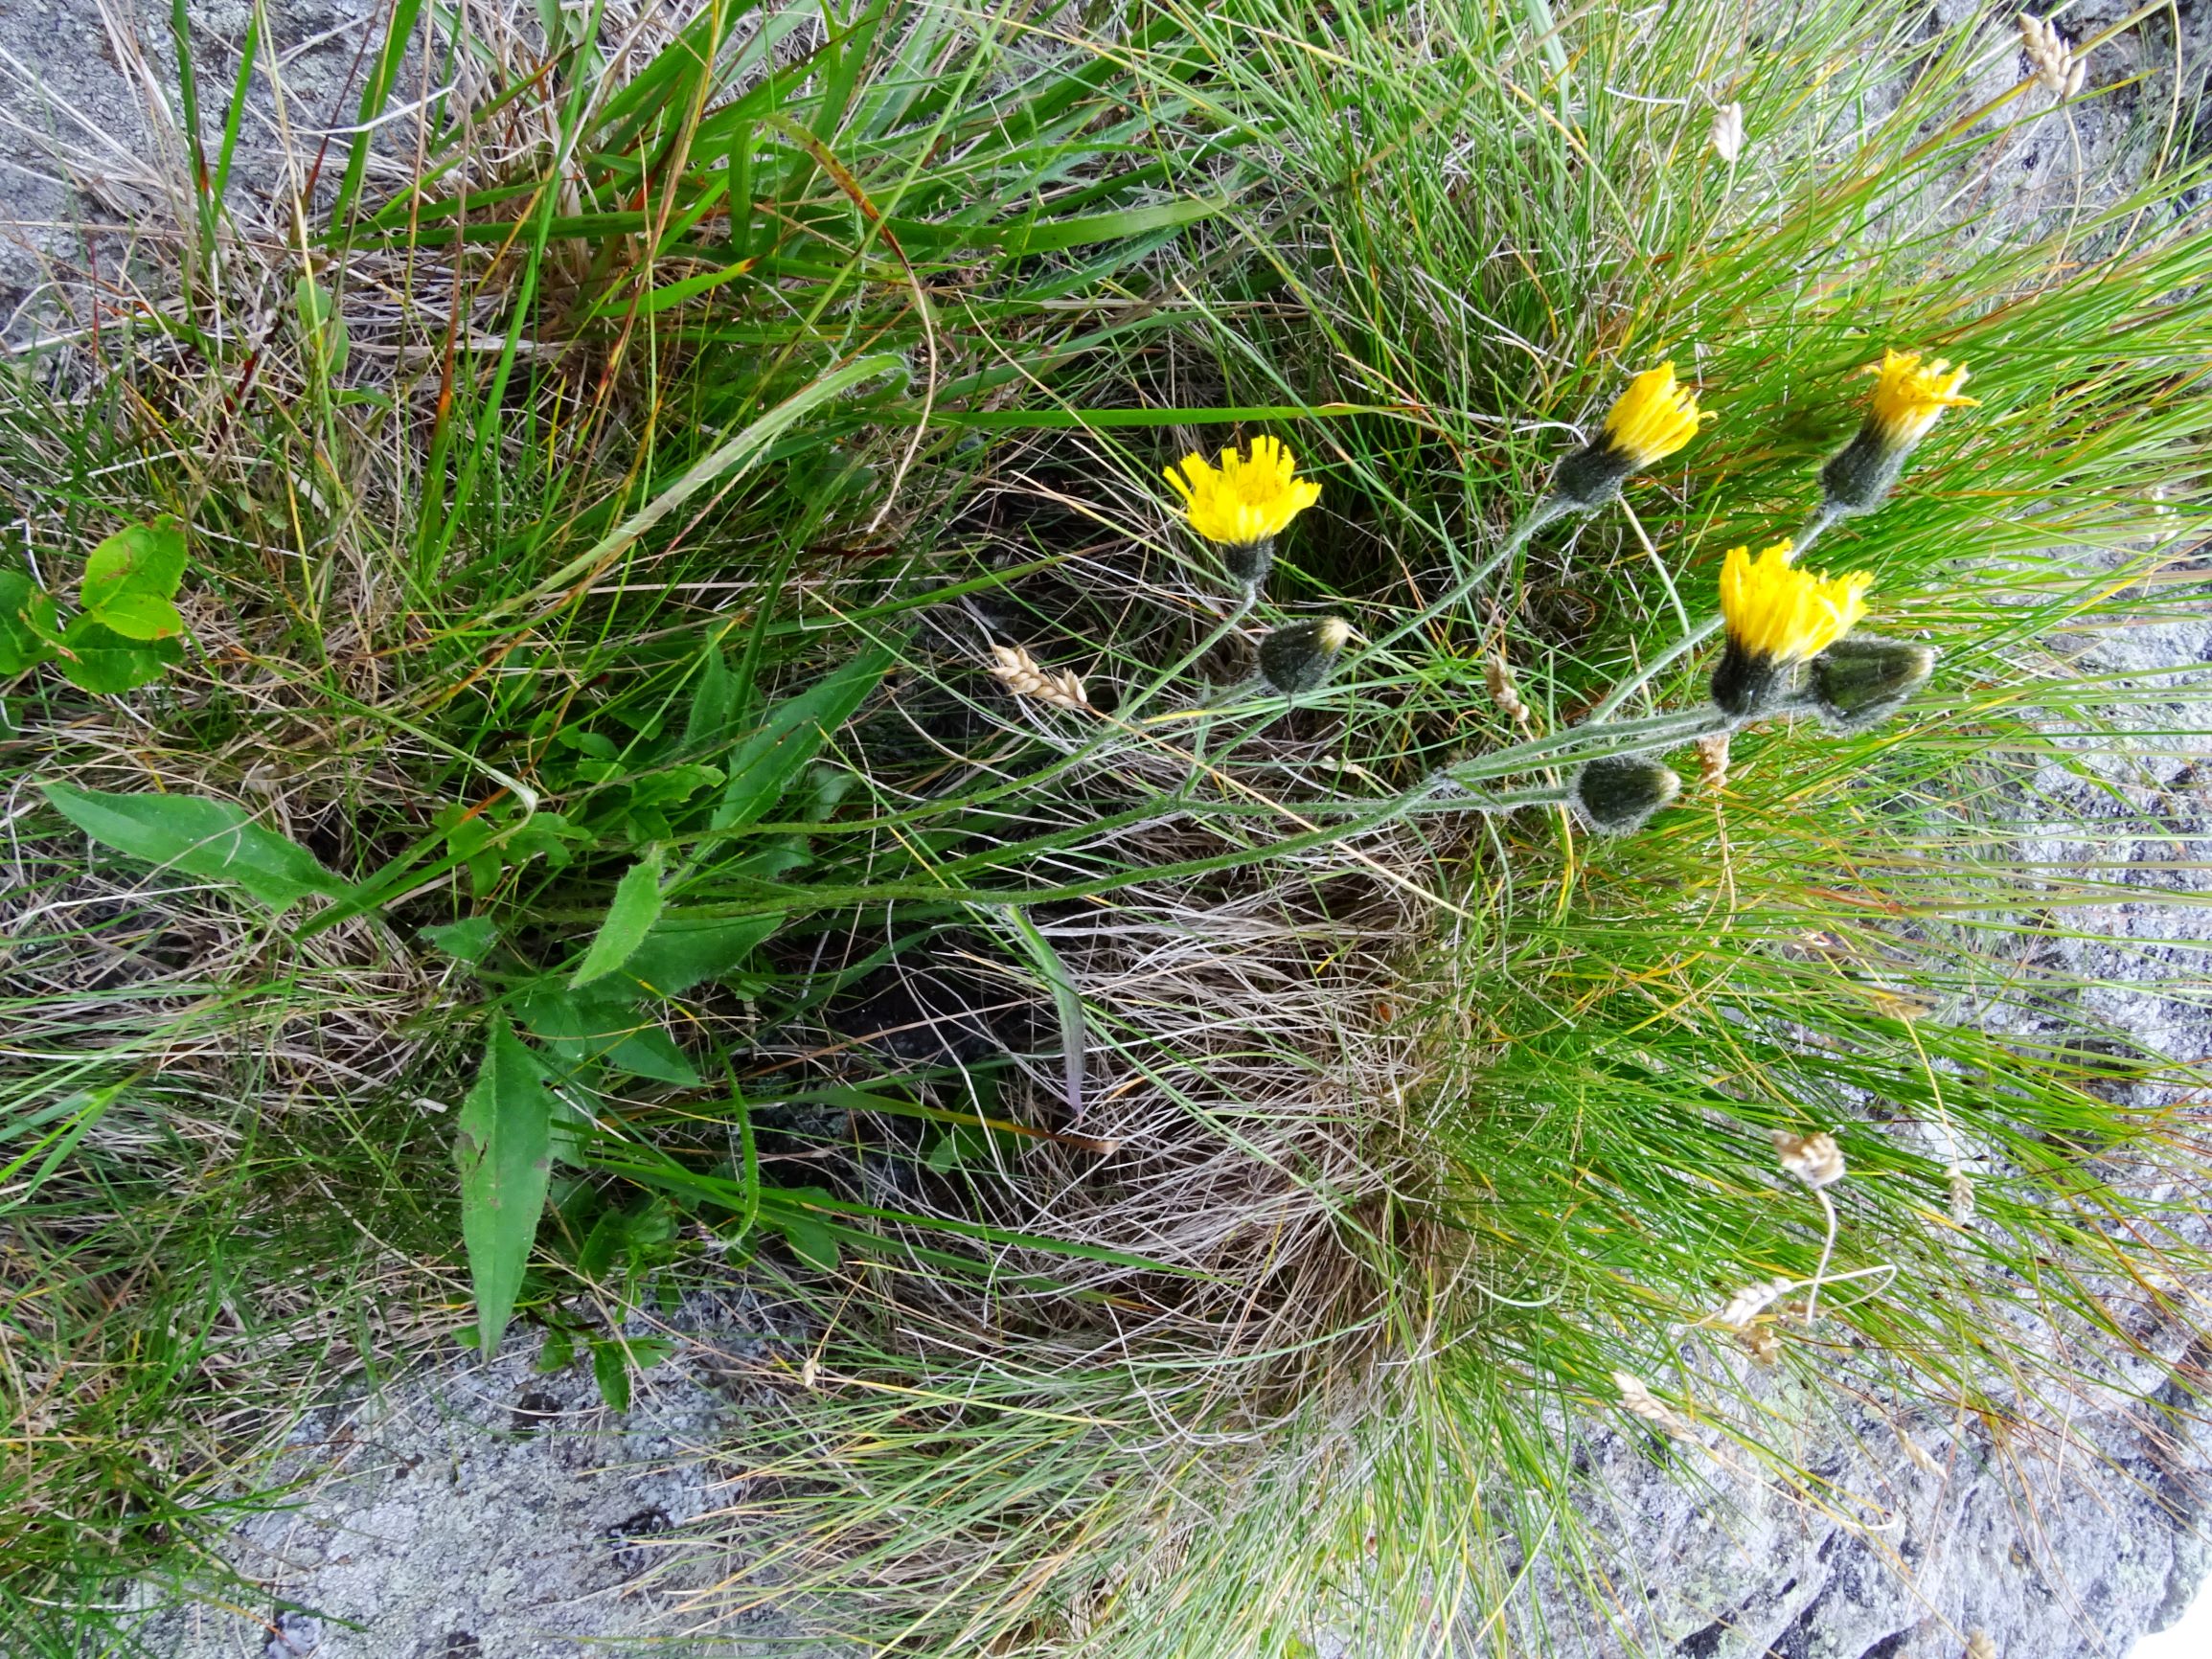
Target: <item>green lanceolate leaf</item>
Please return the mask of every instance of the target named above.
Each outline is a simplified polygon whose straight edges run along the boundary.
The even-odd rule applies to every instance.
[[[47,784],[44,791],[50,804],[80,830],[106,847],[162,868],[172,868],[194,877],[235,884],[279,912],[311,894],[345,898],[354,893],[353,885],[330,873],[306,848],[257,825],[236,805],[197,797],[80,790],[63,784]]]
[[[638,1013],[631,995],[605,985],[580,994],[554,981],[538,984],[517,1003],[516,1016],[533,1034],[544,1039],[563,1065],[573,1068],[600,1062],[633,1075],[684,1087],[696,1087],[701,1079],[690,1060],[658,1023]]]
[[[661,912],[664,900],[661,886],[665,863],[665,850],[657,844],[621,878],[604,920],[571,982],[572,988],[581,988],[603,978],[623,966],[644,941]]]
[[[84,611],[99,615],[113,599],[125,596],[147,596],[171,600],[181,584],[186,566],[185,531],[176,519],[165,514],[148,523],[129,527],[103,540],[89,557],[79,594]]]
[[[477,1307],[481,1352],[490,1357],[510,1319],[520,1289],[549,1184],[554,1099],[537,1057],[519,1038],[503,1015],[494,1019],[476,1082],[463,1103],[457,1121],[456,1159],[460,1170],[464,1236]]]
[[[448,923],[426,926],[421,929],[422,936],[436,947],[458,960],[471,964],[481,963],[498,941],[497,925],[489,918],[474,917]]]
[[[676,996],[705,981],[718,979],[742,966],[756,949],[778,929],[784,919],[779,915],[739,918],[697,918],[666,913],[656,920],[634,953],[623,965],[625,976],[638,980],[646,989],[666,996]]]
[[[627,1355],[620,1340],[593,1341],[591,1345],[592,1369],[595,1382],[605,1406],[616,1412],[627,1412],[630,1406],[631,1395]]]
[[[718,645],[709,645],[694,687],[679,753],[689,757],[721,748],[735,734],[741,705],[740,679],[731,673]]]
[[[1082,1113],[1087,1041],[1083,999],[1071,976],[1046,937],[1020,909],[1010,909],[1006,914],[1020,947],[1052,991],[1060,1031],[1063,1069],[1063,1098],[1071,1114]]]
[[[764,817],[797,773],[815,758],[832,734],[846,722],[881,679],[893,661],[889,650],[878,648],[851,660],[807,691],[773,707],[761,726],[733,750],[725,764],[729,779],[711,824],[718,830],[739,827]]]

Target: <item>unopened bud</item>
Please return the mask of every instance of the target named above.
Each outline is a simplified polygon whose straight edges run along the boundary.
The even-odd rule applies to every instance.
[[[1814,658],[1810,669],[1810,689],[1823,721],[1836,731],[1853,732],[1868,729],[1893,714],[1930,676],[1937,653],[1929,646],[1854,634],[1837,641]]]
[[[1680,791],[1680,778],[1670,768],[1647,757],[1614,756],[1589,760],[1577,773],[1572,785],[1572,801],[1591,829],[1608,834],[1626,834],[1641,828],[1657,810],[1673,802]]]
[[[1259,672],[1270,688],[1283,695],[1293,697],[1315,690],[1325,682],[1352,630],[1341,618],[1330,617],[1289,624],[1271,632],[1259,647]]]

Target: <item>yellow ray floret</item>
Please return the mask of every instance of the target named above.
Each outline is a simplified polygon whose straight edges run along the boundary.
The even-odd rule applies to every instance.
[[[1733,547],[1725,556],[1720,582],[1721,603],[1728,640],[1753,657],[1778,662],[1801,660],[1817,654],[1850,631],[1865,611],[1864,595],[1873,578],[1866,572],[1828,578],[1796,569],[1789,562],[1792,545],[1787,540],[1771,544],[1754,559],[1745,546]]]
[[[1209,541],[1229,546],[1243,546],[1271,539],[1285,529],[1293,517],[1319,499],[1319,483],[1296,478],[1294,458],[1279,440],[1265,436],[1251,441],[1248,458],[1228,447],[1220,451],[1219,471],[1195,452],[1164,474],[1183,499],[1193,530]]]
[[[1638,469],[1681,448],[1697,434],[1701,419],[1712,419],[1711,412],[1700,413],[1693,390],[1677,383],[1672,360],[1636,375],[1607,416],[1604,432],[1611,446],[1628,455]]]
[[[1946,408],[1978,406],[1977,399],[1958,395],[1969,371],[1938,357],[1924,363],[1921,353],[1886,350],[1881,362],[1863,371],[1879,376],[1872,398],[1871,421],[1884,444],[1897,449],[1916,443],[1932,428]]]

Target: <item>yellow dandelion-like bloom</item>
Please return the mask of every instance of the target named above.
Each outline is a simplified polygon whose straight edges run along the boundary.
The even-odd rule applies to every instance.
[[[1671,359],[1635,376],[1607,417],[1604,431],[1608,443],[1630,459],[1632,469],[1644,467],[1686,445],[1696,436],[1702,420],[1713,418],[1709,412],[1700,412],[1693,389],[1678,384]]]
[[[1728,637],[1754,654],[1789,661],[1802,660],[1820,651],[1849,631],[1865,612],[1864,594],[1873,580],[1868,572],[1826,578],[1791,566],[1790,540],[1773,543],[1754,558],[1744,545],[1731,549],[1725,556],[1721,580],[1721,603]]]
[[[1271,540],[1300,512],[1316,502],[1321,489],[1317,482],[1296,478],[1294,458],[1279,440],[1263,436],[1252,441],[1247,457],[1228,447],[1220,451],[1219,471],[1195,452],[1164,473],[1182,498],[1193,529],[1205,539],[1225,547],[1244,547]]]
[[[1612,498],[1629,476],[1684,446],[1713,414],[1699,409],[1693,390],[1677,382],[1671,360],[1635,376],[1609,411],[1598,438],[1563,461],[1554,480],[1550,499],[1561,510],[1591,511]]]
[[[1781,683],[1784,669],[1820,653],[1851,630],[1865,611],[1864,596],[1873,580],[1868,572],[1825,578],[1790,565],[1791,542],[1774,542],[1754,558],[1746,546],[1730,549],[1724,557],[1719,589],[1727,646],[1712,682],[1712,699],[1726,713],[1748,718],[1764,707]]]
[[[1940,358],[1925,361],[1920,353],[1886,350],[1881,361],[1864,371],[1878,376],[1868,414],[1856,437],[1823,466],[1824,512],[1831,518],[1873,511],[1888,497],[1910,452],[1949,407],[1975,406],[1978,400],[1959,395],[1969,371]]]
[[[1925,362],[1920,353],[1886,350],[1881,362],[1862,372],[1878,375],[1868,421],[1887,448],[1906,448],[1923,439],[1948,408],[1978,406],[1978,400],[1958,394],[1968,375],[1968,370],[1938,357]]]

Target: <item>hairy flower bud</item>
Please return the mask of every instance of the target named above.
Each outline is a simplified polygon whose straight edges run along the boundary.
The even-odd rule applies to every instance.
[[[1611,756],[1590,760],[1577,772],[1571,787],[1572,802],[1592,830],[1610,834],[1626,834],[1641,828],[1655,812],[1675,800],[1680,789],[1680,779],[1674,770],[1645,756]]]
[[[1259,672],[1269,687],[1281,694],[1293,697],[1317,689],[1325,682],[1352,630],[1341,618],[1331,617],[1288,624],[1269,634],[1259,647]]]
[[[1275,545],[1272,536],[1254,541],[1220,545],[1218,550],[1225,569],[1232,581],[1253,595],[1265,587],[1274,562]]]
[[[1838,512],[1854,515],[1873,511],[1884,501],[1900,476],[1909,450],[1886,443],[1880,430],[1871,424],[1863,426],[1845,447],[1825,464],[1819,475],[1825,503]]]
[[[1809,675],[1810,689],[1821,717],[1832,728],[1845,733],[1864,730],[1886,718],[1929,678],[1937,654],[1930,646],[1855,634],[1836,641],[1813,660]]]

